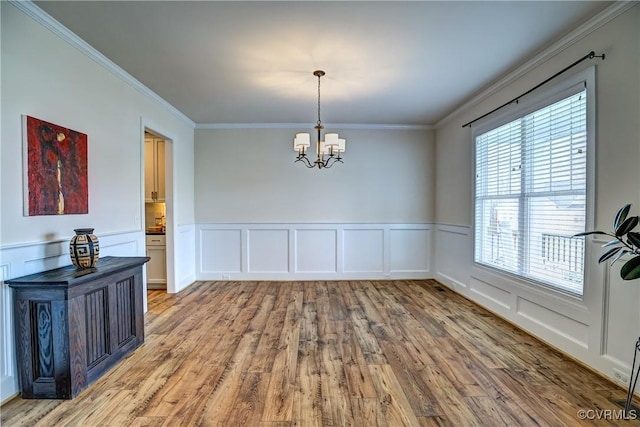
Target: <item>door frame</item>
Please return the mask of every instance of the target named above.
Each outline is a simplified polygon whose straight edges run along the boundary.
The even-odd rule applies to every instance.
[[[141,165],[140,169],[141,185],[140,200],[141,218],[145,218],[145,133],[149,133],[157,137],[165,140],[165,195],[166,227],[165,231],[166,241],[166,260],[167,284],[166,293],[176,293],[175,262],[175,245],[174,241],[176,233],[176,228],[174,194],[175,182],[174,166],[175,150],[174,138],[160,126],[145,118],[141,118],[140,146],[141,148]],[[142,225],[142,232],[146,235],[146,231],[144,221],[141,221]],[[146,254],[146,239],[143,239],[144,243],[144,249]],[[146,275],[145,277],[145,290],[146,288]]]

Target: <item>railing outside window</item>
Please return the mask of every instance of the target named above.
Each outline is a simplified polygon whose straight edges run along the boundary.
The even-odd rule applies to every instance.
[[[548,234],[546,233],[542,235],[542,256],[545,264],[561,264],[565,266],[569,272],[582,274],[583,269],[584,251],[584,238],[573,238],[569,236],[554,234]]]

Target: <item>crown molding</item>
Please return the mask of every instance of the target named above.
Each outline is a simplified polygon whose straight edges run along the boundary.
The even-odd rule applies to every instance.
[[[611,5],[563,37],[546,48],[541,52],[490,86],[461,105],[435,124],[434,128],[439,128],[464,111],[471,108],[490,96],[507,86],[558,54],[581,39],[593,32],[633,7],[640,3],[636,0],[629,1],[616,1]]]
[[[30,0],[10,0],[8,2],[35,21],[55,34],[63,40],[80,51],[86,56],[125,82],[138,91],[152,100],[157,104],[188,124],[195,127],[195,123],[184,114],[132,76],[75,34],[40,8]]]
[[[311,123],[204,123],[195,125],[195,129],[285,129],[294,130],[307,128],[312,129],[313,127]],[[389,124],[359,124],[337,123],[323,123],[324,128],[339,129],[374,130],[431,130],[435,128],[431,125],[411,125]]]

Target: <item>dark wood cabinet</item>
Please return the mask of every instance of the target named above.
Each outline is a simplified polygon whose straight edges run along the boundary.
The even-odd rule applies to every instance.
[[[15,339],[22,398],[45,398],[68,399],[76,396],[109,369],[144,342],[143,286],[142,267],[149,257],[105,257],[100,259],[94,268],[78,270],[73,265],[6,281],[13,288]]]

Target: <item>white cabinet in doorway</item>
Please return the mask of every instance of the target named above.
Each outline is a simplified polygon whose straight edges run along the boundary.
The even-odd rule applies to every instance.
[[[147,135],[145,138],[145,202],[165,202],[165,140]]]
[[[150,259],[146,266],[147,268],[147,289],[166,289],[166,236],[162,235],[148,234],[146,237],[146,254]]]

